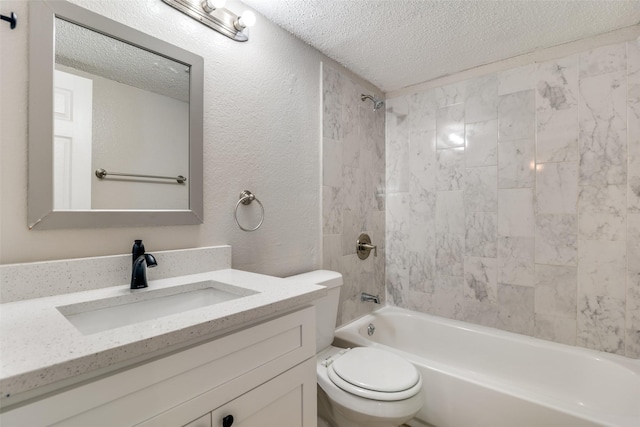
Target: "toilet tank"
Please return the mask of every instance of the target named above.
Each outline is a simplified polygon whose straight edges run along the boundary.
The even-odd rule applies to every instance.
[[[314,301],[313,304],[316,310],[316,353],[331,345],[334,338],[334,333],[336,324],[339,301],[340,289],[343,283],[343,279],[341,274],[337,272],[326,270],[318,270],[289,277],[285,279],[298,281],[302,283],[308,283],[321,285],[328,287],[328,295]]]

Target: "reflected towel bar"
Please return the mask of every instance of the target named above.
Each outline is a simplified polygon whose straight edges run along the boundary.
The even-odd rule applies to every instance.
[[[183,185],[187,180],[187,178],[181,175],[176,176],[178,177],[158,176],[152,175],[132,174],[124,173],[108,172],[104,169],[100,168],[95,171],[95,174],[98,178],[102,179],[110,175],[116,176],[135,177],[144,178],[163,179],[174,180]]]

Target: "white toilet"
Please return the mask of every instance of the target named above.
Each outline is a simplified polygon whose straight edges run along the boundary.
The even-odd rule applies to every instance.
[[[339,295],[343,280],[340,273],[326,270],[318,270],[287,278],[295,280],[327,286],[329,295],[315,301],[316,313],[316,343],[319,427],[327,424],[332,427],[396,427],[411,419],[422,408],[424,401],[421,376],[412,364],[393,353],[368,347],[346,349],[330,346],[333,340],[339,300]]]

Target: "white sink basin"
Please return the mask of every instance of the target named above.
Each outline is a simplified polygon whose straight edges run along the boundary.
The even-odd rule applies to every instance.
[[[121,296],[101,299],[75,304],[57,307],[58,311],[83,334],[88,335],[163,317],[233,300],[258,293],[258,292],[240,287],[213,281],[205,281],[165,289],[136,291]]]

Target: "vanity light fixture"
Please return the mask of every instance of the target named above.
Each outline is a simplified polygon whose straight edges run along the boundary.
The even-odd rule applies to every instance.
[[[226,4],[226,0],[203,0],[201,4],[204,11],[208,13],[212,13],[215,10],[220,8],[224,8],[225,4]]]
[[[248,10],[241,15],[237,15],[225,8],[226,0],[162,0],[162,1],[203,24],[236,41],[243,42],[248,40],[248,28],[254,25],[256,21],[255,15],[252,11]]]

